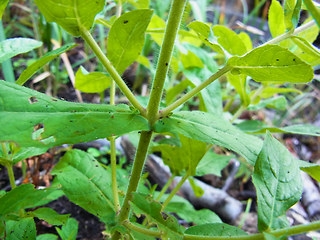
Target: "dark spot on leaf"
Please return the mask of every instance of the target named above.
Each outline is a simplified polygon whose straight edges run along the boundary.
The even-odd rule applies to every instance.
[[[37,98],[33,96],[28,99],[30,104],[33,104],[38,102]]]
[[[287,171],[288,175],[290,172],[291,171]]]
[[[139,134],[141,134],[141,131],[138,131]]]
[[[114,118],[114,115],[112,115],[111,118]]]
[[[74,120],[70,120],[68,121],[72,123],[73,121]]]
[[[279,61],[279,59],[276,59],[276,61]]]
[[[59,101],[56,99],[51,99],[51,101]]]
[[[124,24],[127,24],[128,22],[128,20],[123,21]]]
[[[11,153],[11,151],[8,151],[9,156]]]
[[[98,167],[98,165],[95,165],[95,167]]]
[[[293,61],[295,62],[296,60],[294,57]]]
[[[34,125],[34,131],[36,131],[40,129],[43,129],[44,127],[45,126],[41,123]]]
[[[165,63],[166,66],[168,66],[168,63]]]

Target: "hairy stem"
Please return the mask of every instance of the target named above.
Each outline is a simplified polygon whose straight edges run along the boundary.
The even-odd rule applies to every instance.
[[[160,114],[159,113],[159,117],[164,117],[166,116],[175,109],[190,99],[196,95],[203,89],[216,80],[222,76],[226,73],[230,71],[232,68],[233,67],[227,65],[225,66],[201,84],[193,89],[175,102],[173,103],[169,106],[162,110]]]
[[[180,181],[172,191],[168,197],[162,205],[162,210],[164,210],[167,205],[168,205],[171,200],[181,187],[186,180],[187,180],[190,175],[188,174],[186,174]]]
[[[136,191],[141,175],[144,165],[152,135],[151,131],[145,132],[147,131],[143,131],[141,134],[134,162],[128,187],[123,204],[120,211],[118,218],[120,224],[127,219],[129,215],[130,209],[129,201],[131,200],[131,193]],[[120,233],[116,232],[112,237],[113,240],[121,238],[120,237]]]
[[[81,29],[81,36],[86,42],[101,62],[113,79],[123,93],[128,99],[131,104],[137,109],[139,110],[142,116],[146,116],[146,111],[142,105],[140,104],[119,74],[109,60],[102,51],[99,46],[94,39],[89,31],[85,29]]]
[[[110,139],[111,161],[111,170],[112,182],[113,200],[114,205],[116,213],[120,211],[120,206],[118,193],[117,176],[116,171],[117,167],[116,162],[116,152],[115,141],[115,137],[113,137]]]
[[[16,188],[15,179],[12,165],[8,166],[6,166],[8,174],[11,187],[11,189],[12,189]]]
[[[164,83],[168,72],[169,67],[174,45],[175,40],[178,32],[186,2],[186,0],[173,0],[169,14],[169,17],[167,23],[163,41],[161,48],[155,76],[153,83],[149,102],[147,108],[147,117],[151,125],[153,125],[157,119],[158,112],[163,90]]]

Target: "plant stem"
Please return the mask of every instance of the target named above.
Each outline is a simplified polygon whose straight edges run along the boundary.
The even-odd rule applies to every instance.
[[[115,211],[117,214],[120,210],[120,206],[118,192],[117,179],[116,168],[117,170],[116,159],[116,152],[115,141],[115,137],[113,137],[110,139],[111,157],[111,169],[112,185],[113,197],[113,201],[115,209]]]
[[[175,109],[184,103],[197,94],[203,89],[213,82],[214,81],[222,76],[226,73],[230,71],[233,68],[230,66],[226,65],[210,77],[205,81],[198,86],[193,89],[175,102],[173,103],[169,106],[162,110],[160,114],[159,113],[159,117],[164,117],[166,116]]]
[[[180,181],[172,191],[168,197],[162,205],[162,210],[164,210],[167,205],[168,205],[171,200],[181,187],[186,180],[187,180],[190,175],[188,174],[186,174]]]
[[[144,165],[145,160],[148,152],[148,148],[151,140],[152,135],[152,131],[143,131],[141,134],[134,162],[128,187],[123,204],[120,211],[118,218],[120,224],[127,219],[129,215],[130,209],[129,201],[131,200],[131,193],[136,191],[141,175]],[[120,233],[116,232],[112,237],[113,240],[121,238],[120,237]]]
[[[162,189],[156,200],[159,201],[163,195],[167,190],[171,184],[173,180],[176,175],[173,174],[169,179],[165,185]]]
[[[12,165],[8,165],[10,166],[6,166],[8,174],[11,187],[11,189],[12,189],[16,188],[15,179]]]
[[[140,227],[131,223],[132,222],[126,221],[122,224],[126,227],[130,229],[141,233],[146,235],[160,238],[162,234],[160,233],[162,232],[147,229]]]
[[[129,101],[135,108],[139,110],[142,116],[146,116],[146,111],[142,105],[140,104],[126,84],[117,71],[106,56],[104,54],[97,43],[96,42],[89,31],[89,30],[85,29],[81,29],[80,32],[81,32],[81,36],[86,42],[98,58],[106,69],[116,83],[125,96],[127,97]]]
[[[290,31],[276,37],[268,41],[261,45],[262,46],[269,44],[276,44],[291,37],[292,35],[296,35],[308,29],[316,24],[314,20],[308,22],[297,28],[292,32],[290,32]]]
[[[173,0],[170,10],[163,41],[161,48],[155,76],[153,83],[149,102],[147,108],[147,117],[151,126],[156,122],[163,90],[164,83],[168,72],[169,67],[174,45],[175,40],[178,32],[186,2],[186,0]]]

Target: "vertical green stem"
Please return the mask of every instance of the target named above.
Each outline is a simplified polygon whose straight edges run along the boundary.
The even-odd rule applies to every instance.
[[[15,82],[15,78],[14,71],[12,65],[11,59],[4,60],[1,64],[4,77],[4,78],[7,82],[11,82],[13,83]],[[0,41],[2,41],[6,39],[6,38],[3,26],[1,19],[0,20]]]
[[[159,201],[163,195],[167,190],[171,184],[176,175],[173,174],[162,189],[156,200]]]
[[[120,211],[120,206],[118,192],[117,179],[116,168],[117,170],[116,159],[116,154],[115,139],[113,136],[110,140],[111,154],[111,169],[112,181],[113,199],[115,209],[116,213]]]
[[[131,198],[131,193],[136,191],[141,175],[144,165],[152,135],[152,131],[143,131],[141,134],[134,162],[128,187],[123,204],[120,211],[118,218],[120,224],[128,218],[130,210],[130,207],[129,202]],[[121,238],[120,237],[120,233],[116,232],[112,237],[113,240]]]
[[[147,116],[149,121],[152,126],[157,119],[158,112],[166,76],[167,76],[168,71],[173,50],[175,40],[178,32],[186,2],[186,0],[173,0],[168,19],[164,36],[163,42],[161,48],[155,76],[153,83],[149,102],[147,108]]]
[[[171,200],[181,187],[186,180],[188,179],[190,175],[188,174],[186,174],[180,181],[172,191],[168,197],[162,205],[162,210],[166,209],[165,208]]]
[[[87,29],[81,29],[81,36],[86,42],[98,58],[106,69],[116,83],[125,96],[127,97],[129,101],[134,107],[140,111],[141,115],[145,116],[145,111],[144,107],[140,104],[126,84],[117,71],[106,56],[102,51],[90,33]]]
[[[12,189],[14,189],[16,187],[14,174],[12,165],[8,166],[6,166],[8,173],[10,184]]]

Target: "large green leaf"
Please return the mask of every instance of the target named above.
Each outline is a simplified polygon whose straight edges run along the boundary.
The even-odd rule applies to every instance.
[[[58,238],[58,236],[53,234],[40,234],[42,235],[38,235],[36,239],[37,240],[57,240]]]
[[[152,150],[156,152],[161,152],[161,156],[165,164],[169,166],[172,173],[177,175],[182,176],[188,172],[190,176],[195,176],[197,166],[200,161],[207,151],[207,144],[203,142],[180,135],[179,137],[181,142],[181,146],[175,146],[164,144],[158,145],[153,147]]]
[[[226,120],[220,117],[217,117],[208,113],[196,111],[190,112],[186,112],[182,111],[169,117],[158,120],[155,125],[155,131],[160,132],[169,132],[177,134],[181,134],[187,137],[208,143],[216,144],[225,147],[238,153],[247,159],[250,164],[253,166],[262,146],[262,141],[258,138],[244,133],[233,126]]]
[[[211,223],[209,224],[205,224],[201,225],[193,226],[189,228],[185,231],[185,234],[192,235],[210,236],[212,237],[217,236],[215,237],[222,236],[230,237],[233,236],[244,236],[248,235],[247,233],[237,227],[233,226],[223,223]]]
[[[153,200],[151,196],[144,195],[137,193],[133,193],[133,198],[131,203],[130,203],[133,207],[134,212],[139,216],[143,213],[149,221],[153,223],[157,224],[158,228],[163,232],[163,238],[165,239],[169,238],[173,240],[182,240],[182,228],[174,217],[168,214],[165,218],[161,213],[162,206],[158,201]]]
[[[32,240],[36,239],[36,227],[33,218],[23,218],[17,221],[11,221],[13,220],[6,221],[6,231],[7,235],[5,239],[8,240],[21,240],[19,239],[28,240]]]
[[[6,215],[6,214],[19,211],[21,209],[23,209],[31,207],[37,203],[38,202],[42,201],[53,192],[58,190],[55,188],[50,188],[41,190],[35,189],[33,184],[28,183],[30,184],[23,184],[17,187],[4,195],[0,197],[0,216]]]
[[[125,13],[114,22],[109,32],[108,42],[107,47],[107,54],[110,60],[121,75],[126,68],[136,60],[141,53],[145,40],[145,32],[149,23],[151,19],[152,14],[152,10],[146,9],[139,9],[141,10],[136,10]]]
[[[252,77],[255,81],[262,82],[276,82],[307,83],[313,79],[313,71],[312,67],[300,59],[295,55],[288,50],[279,46],[275,45],[264,45],[266,46],[259,47],[251,51],[245,55],[241,57],[233,57],[228,60],[228,65],[234,67],[232,73],[237,74],[243,73],[248,75]]]
[[[0,81],[0,126],[7,126],[0,129],[0,142],[7,141],[16,143],[21,147],[38,147],[47,148],[60,145],[66,143],[76,143],[93,140],[114,135],[121,135],[132,131],[145,130],[149,130],[147,120],[135,113],[129,110],[128,106],[123,105],[115,106],[91,104],[82,104],[67,102],[53,98],[33,90],[3,81]]]
[[[112,79],[111,77],[106,75],[105,73],[99,72],[93,72],[89,73],[81,66],[78,70],[75,76],[75,88],[83,92],[88,93],[98,93],[102,92],[107,89],[111,85]]]
[[[42,42],[33,39],[25,38],[11,38],[13,39],[8,39],[0,42],[0,63],[4,62],[6,60],[19,54],[28,52],[32,50],[41,46]]]
[[[81,34],[81,28],[88,30],[92,27],[94,20],[95,16],[101,11],[102,11],[105,4],[105,0],[97,0],[93,1],[81,0],[45,0],[47,1],[39,0],[35,0],[36,5],[37,5],[41,12],[45,17],[47,21],[51,22],[55,22],[63,28],[72,35],[77,36]]]
[[[270,133],[267,133],[262,149],[259,155],[254,168],[253,181],[256,188],[258,201],[258,227],[260,232],[286,227],[288,224],[286,217],[286,211],[300,199],[302,192],[302,180],[300,174],[299,163],[282,144],[272,137]]]
[[[32,75],[36,73],[39,70],[46,64],[51,61],[58,56],[63,53],[71,49],[77,45],[72,44],[68,44],[64,46],[60,48],[59,48],[47,53],[42,57],[33,63],[24,70],[19,77],[16,82],[17,84],[22,85],[28,80],[32,77]]]
[[[52,172],[58,178],[58,182],[62,185],[62,189],[67,197],[73,202],[99,218],[106,223],[109,223],[114,220],[115,213],[114,211],[112,191],[111,175],[93,158],[91,154],[78,150],[70,150],[63,156]]]

